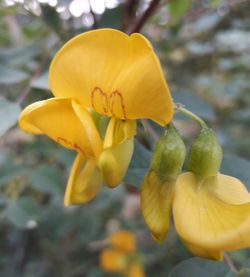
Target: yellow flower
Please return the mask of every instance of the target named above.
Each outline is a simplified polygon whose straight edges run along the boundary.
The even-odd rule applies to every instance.
[[[106,249],[102,251],[100,257],[100,265],[102,269],[109,272],[118,273],[122,273],[126,270],[127,266],[127,259],[126,254],[118,250],[108,249]]]
[[[118,273],[122,274],[122,276],[131,277],[144,277],[144,273],[142,265],[141,257],[136,251],[136,239],[134,234],[128,231],[121,230],[113,233],[109,238],[109,249],[105,249],[101,252],[100,257],[100,265],[102,269],[109,272]]]
[[[113,233],[110,237],[110,242],[113,248],[119,249],[120,251],[127,252],[134,252],[136,249],[136,240],[134,234],[130,232],[126,231],[120,231]]]
[[[171,206],[173,210],[173,217],[176,230],[182,240],[187,247],[194,255],[217,260],[223,259],[223,251],[236,250],[250,246],[250,194],[241,182],[236,178],[219,173],[219,170],[222,157],[222,150],[212,130],[207,128],[202,130],[200,134],[191,147],[190,154],[187,163],[188,172],[179,175],[175,181],[167,180],[163,180],[156,170],[151,169],[144,179],[142,187],[142,211],[146,222],[153,236],[157,241],[162,242],[165,238],[169,227]],[[162,165],[160,173],[164,172]]]
[[[173,202],[173,214],[176,230],[185,244],[191,252],[198,256],[219,260],[223,259],[223,251],[236,250],[250,246],[250,195],[242,183],[236,178],[218,173],[215,177],[208,177],[201,185],[193,173],[188,172],[183,174],[179,177],[175,186],[175,192]]]
[[[173,114],[173,104],[159,61],[155,54],[151,45],[146,38],[139,34],[127,35],[119,31],[108,29],[102,29],[84,33],[67,42],[57,54],[51,64],[49,74],[49,84],[54,97],[48,100],[37,102],[27,107],[20,116],[19,124],[22,129],[37,135],[45,134],[58,143],[67,148],[76,151],[77,155],[72,168],[65,195],[65,205],[85,203],[93,198],[100,189],[102,180],[110,187],[115,187],[121,182],[125,174],[132,156],[134,143],[133,138],[136,132],[136,119],[148,118],[163,126],[169,122]],[[110,117],[104,138],[102,138],[93,119],[93,110],[101,116]]]

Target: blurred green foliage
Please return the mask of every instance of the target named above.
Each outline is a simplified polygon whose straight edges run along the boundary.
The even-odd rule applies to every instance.
[[[98,243],[107,237],[108,232],[120,226],[136,233],[138,238],[138,246],[144,258],[144,264],[147,276],[196,277],[212,276],[225,277],[237,276],[224,262],[218,263],[191,257],[179,240],[172,227],[165,245],[158,245],[151,239],[140,214],[138,204],[140,182],[149,165],[154,143],[151,135],[139,124],[136,146],[134,157],[124,181],[125,185],[113,190],[103,189],[96,199],[87,205],[67,208],[63,208],[63,196],[70,167],[74,157],[74,153],[61,148],[45,137],[35,137],[23,133],[16,125],[21,108],[35,101],[51,97],[47,80],[49,64],[55,53],[63,43],[75,35],[95,27],[122,28],[129,4],[117,1],[116,6],[99,14],[94,11],[83,12],[80,17],[72,17],[68,8],[72,1],[60,1],[53,7],[45,4],[41,5],[36,1],[26,1],[22,3],[1,0],[0,5],[0,182],[0,218],[1,222],[0,235],[0,276],[86,276],[90,277],[105,276],[114,276],[103,272],[98,265],[98,257],[101,247],[95,247]],[[249,80],[250,64],[250,40],[249,1],[196,1],[176,0],[167,4],[164,0],[143,28],[143,33],[152,41],[166,72],[166,76],[175,101],[181,103],[207,121],[216,131],[225,153],[221,172],[240,178],[250,188],[250,128],[250,84]],[[234,251],[230,256],[242,276],[250,276],[250,250]],[[197,125],[177,115],[175,123],[189,146],[198,131]],[[134,1],[139,7],[140,12],[145,9],[145,1]],[[160,134],[163,130],[151,122],[151,127]],[[131,20],[130,25],[135,24],[136,20]]]

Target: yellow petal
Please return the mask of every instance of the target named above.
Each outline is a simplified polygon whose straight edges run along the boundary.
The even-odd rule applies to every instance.
[[[214,250],[206,249],[200,247],[187,242],[184,242],[183,240],[183,242],[189,250],[192,253],[196,256],[197,256],[208,259],[216,260],[220,261],[223,260],[223,251],[218,250]]]
[[[214,192],[218,197],[219,198],[225,202],[231,204],[239,204],[250,203],[250,195],[248,191],[244,185],[236,178],[230,176],[224,175],[219,173],[217,176],[218,180],[218,185],[214,187]]]
[[[129,139],[122,143],[109,148],[103,151],[103,152],[100,156],[98,162],[98,164],[100,168],[106,185],[111,188],[115,187],[120,184],[123,179],[125,175],[131,159],[132,157],[134,146],[134,141],[133,139]]]
[[[91,124],[91,117],[83,108],[81,116],[83,121],[85,121],[84,126],[72,107],[72,101],[67,99],[52,98],[48,100],[36,102],[32,104],[23,110],[19,118],[19,126],[25,131],[35,134],[45,134],[58,143],[67,148],[78,152],[87,157],[90,157],[100,150],[95,148],[98,144],[96,137],[92,134],[97,133],[94,123]]]
[[[134,252],[136,249],[136,239],[134,234],[130,232],[126,231],[120,231],[113,233],[110,237],[110,243],[112,246],[112,247],[124,252]]]
[[[66,190],[65,195],[64,202],[65,206],[72,204],[80,204],[88,202],[94,198],[101,188],[102,178],[100,170],[98,168],[94,159],[89,160],[85,161],[84,157],[79,153],[76,158],[72,167]]]
[[[141,208],[144,219],[154,239],[159,243],[163,242],[165,238],[169,228],[170,220],[170,211],[172,202],[173,188],[174,183],[166,182],[162,183],[153,170],[152,170],[144,177],[141,189]]]
[[[181,238],[191,244],[209,251],[221,251],[234,250],[250,246],[250,202],[246,202],[249,196],[247,191],[242,188],[243,185],[236,179],[228,176],[224,177],[219,175],[216,182],[213,181],[209,187],[208,183],[204,186],[198,184],[195,176],[191,173],[185,173],[179,177],[176,184],[175,195],[173,201],[173,212],[176,229]],[[227,185],[230,193],[226,191]]]
[[[134,34],[129,36],[119,31],[110,29],[99,29],[81,34],[66,43],[57,54],[51,64],[49,75],[49,81],[50,87],[54,95],[58,97],[68,97],[77,99],[84,107],[91,108],[104,115],[114,116],[120,119],[133,119],[148,118],[153,120],[161,125],[165,125],[171,120],[173,113],[173,103],[158,59],[153,50],[152,46],[146,38],[139,34]]]
[[[132,139],[136,134],[136,121],[134,120],[125,120],[125,121],[117,119],[113,117],[110,121],[107,128],[105,137],[104,142],[104,148],[108,148],[124,142],[129,139]]]
[[[89,141],[89,142],[91,145],[96,157],[98,157],[100,154],[102,150],[102,141],[100,137],[100,135],[92,118],[90,114],[83,109],[79,104],[73,101],[72,104],[74,110],[77,115],[83,126]]]

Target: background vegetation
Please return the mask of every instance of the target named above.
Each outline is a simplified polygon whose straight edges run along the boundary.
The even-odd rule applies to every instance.
[[[128,32],[141,31],[153,43],[166,73],[166,77],[174,99],[206,120],[216,131],[224,150],[222,172],[240,178],[250,190],[250,108],[250,20],[249,15],[250,1],[236,0],[183,0],[163,1],[67,0],[43,0],[39,2],[35,0],[0,0],[0,188],[1,192],[0,197],[0,276],[63,276],[67,277],[86,276],[90,277],[105,276],[116,276],[104,272],[99,267],[99,254],[102,249],[102,242],[111,231],[121,228],[134,232],[137,236],[139,250],[143,258],[146,276],[178,276],[187,277],[226,276],[250,276],[250,249],[236,251],[227,256],[226,262],[217,263],[192,257],[183,246],[172,228],[165,243],[159,247],[151,238],[146,228],[139,210],[139,195],[140,181],[148,166],[155,140],[163,130],[150,122],[147,131],[140,124],[137,138],[135,155],[123,185],[113,190],[103,189],[96,199],[87,205],[67,208],[63,207],[63,197],[68,173],[75,154],[58,146],[46,137],[36,137],[22,132],[16,125],[21,108],[35,101],[51,97],[47,82],[47,73],[50,62],[57,50],[69,39],[75,35],[93,28],[110,27],[124,30]],[[174,121],[189,146],[199,129],[196,124],[177,116]]]

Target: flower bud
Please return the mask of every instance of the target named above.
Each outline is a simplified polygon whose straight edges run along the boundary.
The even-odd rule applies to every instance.
[[[173,195],[173,188],[176,180],[181,171],[184,161],[186,152],[184,143],[173,125],[169,125],[157,144],[154,152],[149,171],[145,176],[142,183],[141,192],[141,208],[144,219],[154,239],[159,243],[163,242],[169,229],[170,219],[170,212]]]
[[[185,145],[182,139],[177,131],[174,126],[170,124],[167,127],[164,133],[156,145],[151,163],[150,168],[154,170],[157,175],[162,181],[171,180],[175,180],[180,173],[183,165],[186,153]]]
[[[198,136],[195,140],[191,147],[189,156],[187,164],[187,170],[193,172],[198,178],[203,180],[208,177],[215,176],[219,171],[222,159],[222,149],[217,139],[213,130],[208,128],[203,128]]]

